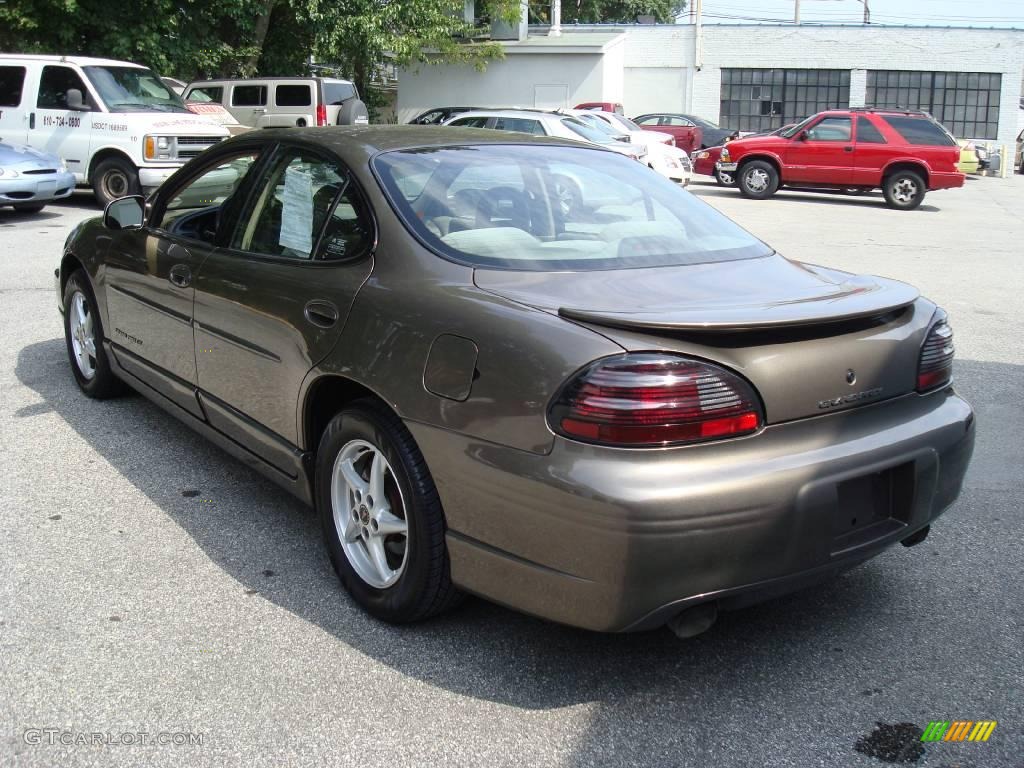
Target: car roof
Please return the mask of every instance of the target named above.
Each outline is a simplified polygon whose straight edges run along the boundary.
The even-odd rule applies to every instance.
[[[259,76],[261,77],[239,78],[221,78],[191,81],[188,87],[210,84],[235,83],[277,81],[317,81],[324,82],[352,84],[352,81],[340,78],[317,76]]]
[[[79,56],[69,56],[57,54],[0,54],[0,61],[21,60],[27,60],[58,63],[67,63],[82,66],[121,66],[145,69],[145,67],[133,62],[102,58]]]
[[[473,128],[455,128],[443,126],[397,125],[370,125],[366,126],[340,126],[266,129],[245,133],[221,143],[218,147],[238,146],[251,143],[260,144],[276,140],[288,141],[308,146],[313,149],[320,147],[333,151],[351,164],[361,160],[365,161],[378,154],[391,151],[456,147],[471,145],[547,145],[579,148],[588,146],[569,139]],[[594,145],[596,151],[605,151]]]
[[[533,109],[527,109],[496,109],[492,110],[484,109],[475,109],[471,111],[459,113],[458,118],[464,118],[477,116],[496,117],[536,118],[549,117],[557,118],[566,117],[572,117],[573,115],[557,112],[551,110]]]

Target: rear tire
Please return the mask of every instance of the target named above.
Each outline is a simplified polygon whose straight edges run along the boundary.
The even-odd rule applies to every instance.
[[[773,165],[767,161],[757,160],[752,160],[741,167],[738,174],[738,185],[742,194],[748,198],[757,199],[766,199],[772,196],[778,189],[780,182],[779,174]]]
[[[446,526],[439,496],[423,457],[406,427],[391,411],[373,399],[353,401],[330,421],[319,443],[315,475],[316,501],[329,558],[342,584],[360,606],[375,617],[395,624],[421,620],[449,609],[460,601],[461,594],[452,583],[445,539]]]
[[[926,191],[926,185],[920,174],[909,170],[899,170],[887,176],[883,181],[882,187],[886,202],[890,207],[900,210],[912,210],[918,207],[924,199]]]
[[[93,293],[85,272],[80,269],[71,274],[66,284],[63,297],[65,338],[69,360],[76,382],[83,393],[90,398],[105,399],[122,394],[127,386],[113,373],[102,342],[104,337],[101,320]]]
[[[37,213],[41,211],[45,208],[46,203],[17,203],[13,205],[14,210],[21,213]]]
[[[142,194],[137,169],[127,160],[117,157],[112,157],[100,162],[93,171],[92,178],[92,185],[94,193],[101,206],[105,207],[113,200],[132,195]]]

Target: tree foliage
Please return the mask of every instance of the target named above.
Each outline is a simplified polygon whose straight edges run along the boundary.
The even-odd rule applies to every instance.
[[[311,57],[354,79],[364,93],[385,61],[404,67],[430,61],[465,61],[482,66],[488,59],[501,55],[500,45],[488,42],[482,31],[463,21],[463,0],[145,0],[0,0],[0,52],[39,52],[100,56],[140,62],[160,72],[187,80],[209,77],[308,74]],[[639,15],[652,14],[660,21],[669,21],[677,0],[568,0],[563,7],[563,21],[633,21]],[[519,0],[478,0],[477,9],[485,21],[491,18],[515,19],[519,11]]]

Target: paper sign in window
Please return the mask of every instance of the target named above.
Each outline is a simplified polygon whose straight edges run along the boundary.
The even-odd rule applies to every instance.
[[[288,167],[285,172],[279,245],[290,248],[308,256],[312,250],[313,194],[312,178],[309,172],[298,168]]]

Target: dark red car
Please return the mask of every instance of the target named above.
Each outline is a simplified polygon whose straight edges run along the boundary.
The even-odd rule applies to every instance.
[[[735,174],[742,194],[757,199],[769,198],[784,184],[797,187],[866,190],[880,187],[888,204],[895,208],[909,210],[921,205],[927,190],[961,187],[965,176],[957,170],[961,150],[951,134],[927,113],[895,110],[854,109],[828,111],[816,114],[781,134],[739,139],[725,146],[715,167],[722,172]]]
[[[716,166],[725,144],[717,146],[704,148],[691,154],[692,173],[702,175],[706,175],[714,177],[719,185],[732,186],[736,183],[732,173],[719,170]],[[769,132],[764,131],[750,134],[745,137],[765,135],[775,135],[792,128],[794,124],[788,124]]]

